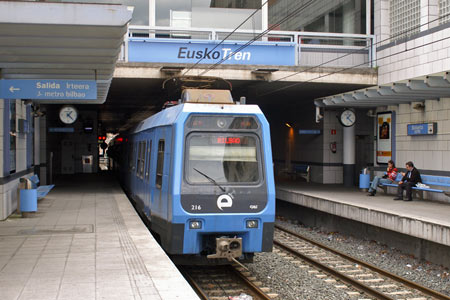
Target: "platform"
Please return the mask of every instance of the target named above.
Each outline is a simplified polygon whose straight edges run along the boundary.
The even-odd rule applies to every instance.
[[[150,234],[114,178],[108,175],[84,174],[57,180],[54,190],[38,203],[38,211],[33,218],[12,217],[0,223],[0,295],[1,300],[18,299],[85,299],[153,299],[157,300],[182,299],[198,299],[197,296]]]
[[[347,188],[341,185],[325,185],[302,182],[276,182],[276,198],[282,200],[330,214],[367,224],[429,241],[450,247],[450,204],[441,203],[415,199],[411,202],[399,201],[393,201],[394,195],[387,195],[380,192],[374,197],[369,197],[363,192],[356,188]]]

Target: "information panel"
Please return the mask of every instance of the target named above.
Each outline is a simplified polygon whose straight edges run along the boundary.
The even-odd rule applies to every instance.
[[[44,100],[93,100],[97,99],[97,85],[95,80],[68,80],[46,79],[40,80],[0,80],[0,98],[5,99],[21,99]]]
[[[383,164],[387,164],[388,161],[392,159],[392,146],[393,136],[392,138],[393,131],[392,129],[393,125],[392,116],[392,112],[383,112],[381,113],[377,113],[377,149],[376,151],[377,163]]]
[[[420,135],[435,135],[437,132],[437,123],[433,122],[434,123],[409,124],[407,126],[407,134],[411,136]]]

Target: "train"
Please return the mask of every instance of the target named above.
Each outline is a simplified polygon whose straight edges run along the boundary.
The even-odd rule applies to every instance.
[[[114,161],[113,165],[119,174],[121,183],[137,209],[159,241],[163,249],[176,261],[191,263],[207,262],[252,261],[255,252],[272,252],[275,215],[275,188],[269,125],[258,105],[240,105],[234,102],[230,90],[218,90],[185,88],[178,104],[164,109],[139,123],[134,129],[115,138],[110,144],[108,152]]]

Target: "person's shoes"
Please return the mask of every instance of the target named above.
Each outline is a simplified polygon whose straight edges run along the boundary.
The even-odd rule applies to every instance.
[[[404,199],[406,200],[402,200],[405,201],[414,201],[411,199]]]
[[[399,197],[397,197],[392,200],[403,200],[403,198]]]
[[[366,196],[375,196],[375,192],[368,192],[370,193]]]

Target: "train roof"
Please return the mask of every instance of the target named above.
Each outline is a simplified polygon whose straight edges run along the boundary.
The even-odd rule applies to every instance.
[[[202,104],[184,103],[166,109],[140,122],[130,133],[137,133],[149,128],[171,125],[176,122],[181,113],[200,113],[213,114],[217,113],[232,114],[252,114],[254,115],[263,114],[258,105],[229,105],[207,104]]]

